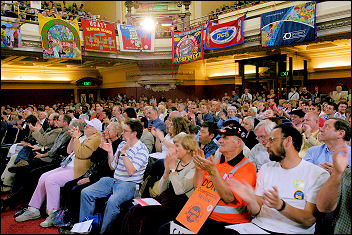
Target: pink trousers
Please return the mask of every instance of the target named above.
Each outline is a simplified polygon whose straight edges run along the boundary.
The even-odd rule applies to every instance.
[[[60,187],[64,186],[68,181],[74,180],[74,168],[68,166],[64,168],[60,167],[42,174],[39,180],[36,188],[29,203],[29,206],[34,207],[39,209],[41,206],[46,196],[47,204],[47,210],[55,209],[55,210],[60,208]]]

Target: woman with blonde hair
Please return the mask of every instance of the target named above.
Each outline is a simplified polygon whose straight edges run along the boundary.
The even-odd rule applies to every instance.
[[[161,225],[175,218],[194,191],[193,178],[195,171],[195,167],[193,161],[193,155],[198,147],[198,144],[194,136],[189,134],[178,134],[174,139],[175,147],[170,147],[164,160],[165,171],[159,182],[159,190],[161,194],[153,198],[161,204],[161,206],[157,206],[143,207],[139,205],[133,206],[127,213],[122,221],[121,234],[156,234]]]

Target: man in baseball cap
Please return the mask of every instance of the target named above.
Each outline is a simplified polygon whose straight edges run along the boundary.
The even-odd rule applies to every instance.
[[[203,150],[197,149],[193,157],[193,161],[196,167],[196,170],[193,183],[197,187],[206,179],[213,182],[212,183],[221,197],[220,200],[208,218],[203,225],[199,233],[225,233],[224,224],[246,223],[251,220],[250,216],[246,209],[245,210],[247,203],[232,190],[229,184],[229,181],[234,178],[238,180],[244,181],[254,189],[256,182],[256,170],[255,165],[246,158],[243,153],[243,140],[246,136],[247,132],[236,120],[229,120],[224,123],[224,128],[219,130],[221,137],[219,140],[220,146],[213,157],[205,158]]]

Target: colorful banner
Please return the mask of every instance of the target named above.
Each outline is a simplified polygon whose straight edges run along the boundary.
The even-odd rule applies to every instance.
[[[71,21],[67,20],[63,20],[59,18],[44,17],[40,12],[38,15],[39,23],[39,27],[41,36],[43,51],[43,58],[65,58],[81,60],[81,48],[79,32],[79,28],[77,19]]]
[[[204,44],[204,50],[215,49],[225,48],[244,43],[244,39],[243,28],[244,19],[246,15],[245,15],[233,21],[228,22],[220,24],[209,21],[206,32],[206,40]]]
[[[117,27],[119,36],[120,46],[120,51],[139,52],[141,51],[146,52],[154,52],[155,31],[151,31],[149,32],[144,30],[140,27],[135,26],[118,24]]]
[[[22,39],[20,29],[20,23],[15,23],[11,22],[11,23],[5,21],[1,21],[1,47],[16,48],[21,48],[22,46]]]
[[[178,32],[174,32],[172,36],[173,40],[172,45],[173,45],[172,52],[173,55],[172,60],[172,64],[178,64],[187,63],[198,60],[203,59],[204,55],[203,42],[203,32],[204,24],[195,28],[186,31]]]
[[[116,37],[115,28],[114,24],[112,24],[96,21],[91,20],[81,19],[81,22],[84,40],[84,46],[85,50],[97,51],[110,52],[117,52]]]
[[[262,47],[267,47],[276,46],[287,45],[295,43],[299,43],[309,41],[314,41],[317,39],[316,20],[316,2],[308,2],[308,3],[296,5],[291,7],[278,10],[262,14],[261,17],[261,33]]]

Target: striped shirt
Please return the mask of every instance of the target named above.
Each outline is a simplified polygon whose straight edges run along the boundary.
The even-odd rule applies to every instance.
[[[126,150],[126,154],[136,170],[136,171],[133,175],[129,176],[124,163],[122,157],[118,157],[123,146],[126,145],[126,140],[120,143],[116,152],[114,156],[114,159],[112,163],[112,167],[115,168],[114,177],[115,179],[125,181],[139,183],[143,182],[143,176],[148,162],[148,158],[149,152],[145,144],[144,144],[139,140],[137,143],[130,147]]]

